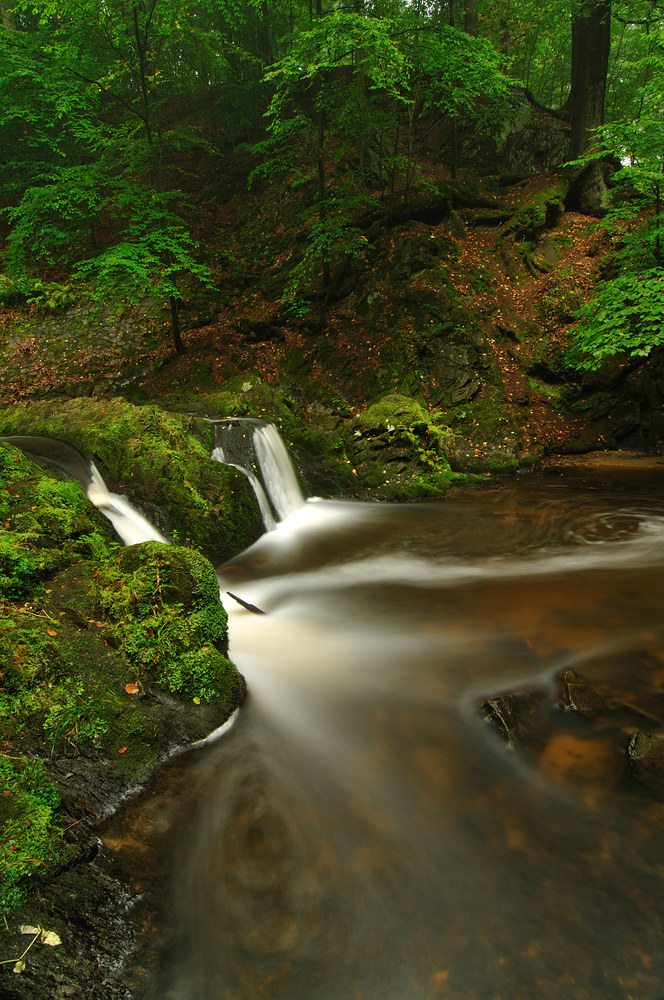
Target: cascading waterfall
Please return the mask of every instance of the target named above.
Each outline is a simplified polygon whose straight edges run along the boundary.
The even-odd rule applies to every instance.
[[[625,781],[624,743],[632,731],[662,734],[664,508],[660,477],[640,489],[534,476],[484,490],[456,491],[439,504],[306,503],[277,430],[257,420],[217,421],[214,458],[243,470],[254,482],[268,530],[252,547],[219,569],[220,581],[247,598],[228,608],[232,658],[247,679],[250,695],[230,733],[191,760],[186,781],[171,786],[170,799],[180,801],[181,827],[165,827],[150,792],[117,820],[153,837],[160,850],[141,855],[141,868],[163,865],[155,885],[173,878],[160,927],[163,949],[153,982],[146,981],[145,951],[137,950],[135,975],[144,1000],[343,1000],[359,996],[389,1000],[517,1000],[662,999],[661,794]],[[110,493],[90,461],[59,443],[27,441],[26,449],[77,480],[125,539],[163,538],[122,498]],[[503,696],[525,726],[511,750],[489,726],[480,706]],[[561,711],[559,683],[569,674],[593,700],[573,711]],[[134,838],[126,839],[131,868],[136,868]]]
[[[290,457],[276,427],[272,424],[256,418],[235,418],[215,422],[215,439],[212,459],[236,467],[248,477],[254,489],[266,529],[270,531],[304,505],[305,499],[296,476]]]

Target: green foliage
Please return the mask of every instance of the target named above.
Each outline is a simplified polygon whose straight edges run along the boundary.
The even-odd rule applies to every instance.
[[[421,99],[427,108],[435,108],[454,119],[461,119],[466,126],[472,125],[486,129],[489,134],[495,134],[502,126],[509,107],[509,88],[512,81],[504,72],[505,60],[486,38],[474,37],[447,24],[435,31],[417,31],[417,24],[413,24],[413,30],[404,35],[404,46],[407,54],[413,99]]]
[[[45,283],[39,280],[34,283],[32,296],[27,299],[28,304],[33,306],[40,312],[55,312],[65,309],[76,301],[77,296],[72,285],[68,284],[63,285],[56,282]]]
[[[7,912],[16,907],[24,897],[28,882],[42,874],[50,867],[62,860],[64,853],[61,828],[56,815],[59,799],[56,789],[46,776],[41,763],[12,758],[0,753],[0,909]]]
[[[357,258],[367,246],[367,240],[358,227],[353,225],[345,215],[343,202],[339,204],[340,199],[334,199],[331,210],[332,214],[326,214],[324,218],[312,218],[307,227],[307,240],[302,258],[291,270],[289,280],[284,293],[284,299],[295,311],[303,301],[298,294],[301,289],[309,283],[320,269],[321,261],[330,264],[344,254],[352,258]]]
[[[579,322],[573,332],[569,361],[583,369],[595,369],[610,357],[646,357],[664,342],[664,92],[661,73],[648,89],[648,111],[637,121],[618,121],[605,126],[598,131],[596,142],[587,158],[600,157],[608,147],[629,163],[615,175],[614,205],[601,224],[613,240],[613,248],[608,258],[607,277],[600,283],[597,296],[582,307],[578,314]],[[664,60],[660,55],[659,68],[664,70]]]
[[[664,345],[664,268],[651,268],[643,275],[636,273],[625,273],[603,284],[597,297],[582,307],[579,313],[580,321],[574,332],[574,339],[570,360],[579,368],[591,370],[597,368],[607,359],[615,356],[646,357],[655,349]]]

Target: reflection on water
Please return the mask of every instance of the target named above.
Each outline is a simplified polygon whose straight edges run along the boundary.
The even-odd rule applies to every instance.
[[[222,592],[229,590],[266,612],[256,616],[229,600],[231,655],[247,678],[250,694],[235,726],[199,758],[188,774],[187,819],[174,846],[175,865],[160,978],[145,993],[177,1000],[434,1000],[599,1000],[656,1000],[664,996],[662,795],[626,778],[625,743],[636,729],[664,736],[664,642],[661,607],[664,579],[664,496],[658,487],[584,484],[552,478],[521,481],[484,492],[460,492],[435,505],[387,506],[314,502],[221,570]]]

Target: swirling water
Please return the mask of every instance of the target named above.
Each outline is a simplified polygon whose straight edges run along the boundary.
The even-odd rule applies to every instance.
[[[173,834],[170,896],[162,917],[160,970],[145,995],[178,1000],[435,1000],[656,1000],[664,996],[662,795],[626,777],[625,744],[635,729],[664,736],[664,491],[659,483],[584,482],[562,477],[528,478],[481,491],[458,491],[436,504],[384,505],[312,501],[219,571],[221,586],[266,612],[258,616],[228,600],[232,657],[246,677],[250,693],[234,726],[196,758],[187,776],[185,817]],[[524,693],[524,739],[505,741],[479,707],[489,699]],[[583,714],[566,709],[559,678],[570,668],[592,688],[600,706]]]

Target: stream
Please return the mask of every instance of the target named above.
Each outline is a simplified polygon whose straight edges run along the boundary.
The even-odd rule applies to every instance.
[[[249,694],[234,719],[204,744],[170,761],[99,831],[105,847],[95,863],[115,879],[129,881],[141,899],[132,917],[140,944],[119,972],[134,1000],[663,1000],[664,752],[637,775],[625,749],[637,733],[664,737],[664,495],[661,470],[550,471],[476,488],[458,488],[436,503],[398,505],[304,499],[280,439],[258,422],[219,422],[213,457],[248,469],[259,496],[267,531],[254,545],[217,570],[229,618],[230,654],[247,680]],[[160,535],[122,498],[110,493],[92,464],[71,450],[47,441],[50,463],[73,475],[129,542]],[[44,439],[21,439],[27,450],[44,453]],[[253,442],[254,458],[246,462],[242,443]]]
[[[226,596],[233,659],[247,679],[249,695],[235,722],[220,738],[185,759],[114,820],[106,842],[121,866],[137,839],[153,845],[153,889],[163,900],[154,931],[157,973],[140,954],[134,961],[137,995],[164,1000],[435,1000],[660,1000],[664,997],[662,795],[627,776],[625,745],[636,730],[664,736],[664,495],[659,472],[654,478],[535,475],[480,490],[460,489],[431,504],[386,505],[308,500],[219,572],[222,595],[230,591],[265,613],[256,615]],[[586,688],[582,711],[572,711],[560,685],[566,670]]]

